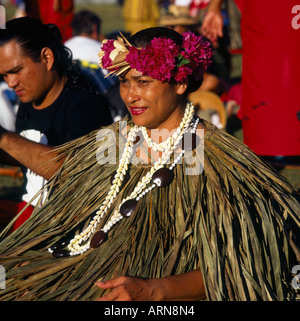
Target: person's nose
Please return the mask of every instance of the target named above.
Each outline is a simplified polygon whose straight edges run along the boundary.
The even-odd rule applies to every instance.
[[[8,87],[14,89],[18,86],[19,82],[16,76],[14,75],[10,75],[8,76],[7,76],[6,80]]]
[[[140,97],[137,90],[135,85],[131,85],[128,89],[127,98],[128,103],[132,104],[133,103],[139,100],[140,98]]]

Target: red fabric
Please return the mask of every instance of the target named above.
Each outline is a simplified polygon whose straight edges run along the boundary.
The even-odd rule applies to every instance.
[[[234,0],[237,6],[242,13],[243,7],[243,5],[245,0]]]
[[[206,8],[209,3],[210,0],[192,0],[192,1],[189,8],[189,15],[192,17],[197,17],[199,13],[200,10]]]
[[[74,15],[73,8],[73,0],[61,0],[61,6],[60,11],[54,11],[53,7],[54,5],[54,0],[39,0],[40,15],[42,22],[46,24],[51,23],[55,24],[60,30],[64,42],[72,37],[72,30],[71,23]]]
[[[271,156],[293,156],[300,155],[300,122],[296,115],[300,110],[299,98],[300,72],[300,43],[299,39],[300,31],[292,27],[292,21],[296,14],[291,12],[293,7],[299,4],[298,0],[281,1],[277,0],[244,0],[241,23],[242,40],[243,44],[242,89],[242,103],[244,142],[255,152],[260,155]]]
[[[13,232],[15,230],[25,222],[31,215],[34,209],[35,208],[31,205],[29,205],[20,216],[16,221],[13,226],[12,228]],[[21,213],[20,212],[27,204],[27,202],[23,201],[19,203],[18,204],[18,209],[17,213]]]
[[[241,83],[240,83],[233,85],[230,89],[227,95],[227,101],[233,100],[237,102],[237,105],[241,106],[242,104],[242,88]],[[243,118],[242,108],[239,108],[239,109],[236,115],[241,121]]]
[[[227,96],[227,101],[232,100],[236,101],[238,105],[241,105],[242,101],[242,95],[241,91],[242,91],[241,85],[242,84],[238,83],[234,85],[229,89]]]

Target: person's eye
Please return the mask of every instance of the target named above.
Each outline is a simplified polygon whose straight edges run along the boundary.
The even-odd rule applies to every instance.
[[[18,68],[14,70],[10,73],[12,74],[16,74],[20,72],[22,68]]]
[[[141,85],[145,85],[149,83],[149,81],[145,80],[140,80],[137,82]]]
[[[124,85],[128,82],[127,81],[126,79],[119,79],[120,85]]]

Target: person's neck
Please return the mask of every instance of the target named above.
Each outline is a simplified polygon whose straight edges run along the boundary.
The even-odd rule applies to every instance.
[[[67,80],[67,77],[63,76],[64,77],[58,77],[54,79],[51,86],[50,85],[50,90],[41,98],[37,100],[32,103],[34,108],[38,110],[44,109],[50,106],[58,98],[62,91]]]
[[[157,128],[154,129],[146,128],[148,134],[152,141],[156,143],[160,143],[164,141],[176,131],[178,127],[179,127],[184,115],[186,103],[186,100],[183,104],[182,102],[182,107],[178,109],[163,123]]]

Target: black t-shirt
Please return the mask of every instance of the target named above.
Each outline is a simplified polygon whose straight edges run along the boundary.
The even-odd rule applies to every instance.
[[[20,103],[16,120],[16,132],[28,139],[46,145],[53,146],[57,146],[65,143],[85,135],[94,130],[98,129],[102,126],[108,125],[112,123],[112,119],[108,102],[103,96],[92,93],[87,89],[72,89],[67,85],[53,104],[42,110],[36,110],[31,103]],[[28,169],[23,166],[24,180],[24,190],[22,199],[28,203],[34,195],[44,186],[45,180]],[[32,205],[37,205],[35,201]]]
[[[86,89],[70,89],[66,85],[62,92],[53,104],[46,108],[41,110],[37,110],[33,108],[32,103],[20,103],[16,120],[16,130],[18,134],[32,129],[40,132],[46,136],[48,145],[53,146],[57,146],[82,136],[92,131],[101,127],[112,123],[112,119],[107,100],[102,95],[93,94]]]

